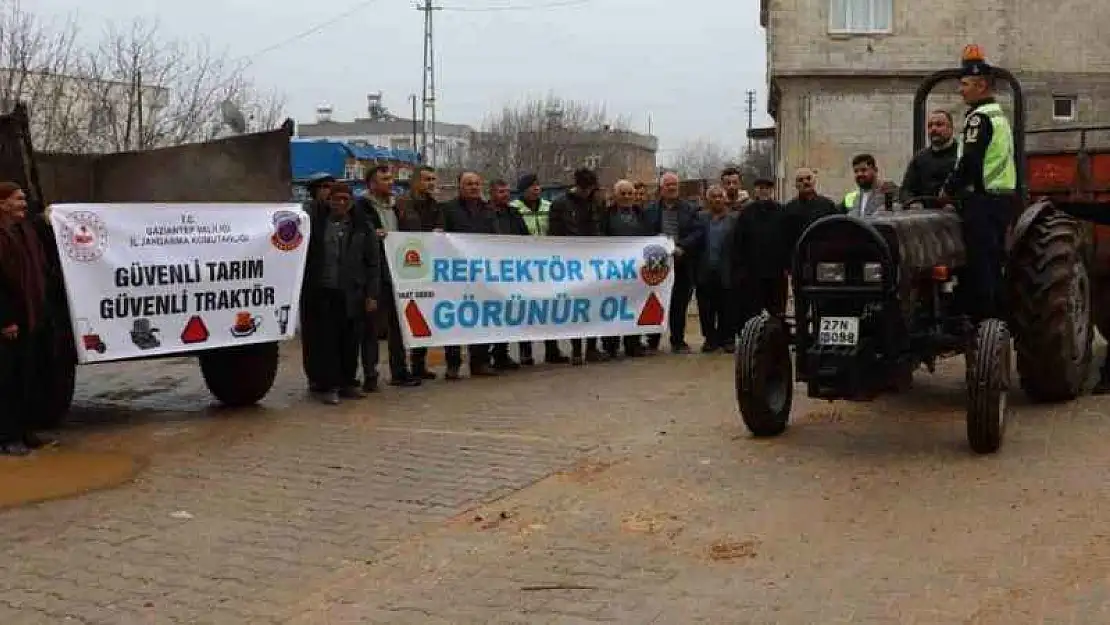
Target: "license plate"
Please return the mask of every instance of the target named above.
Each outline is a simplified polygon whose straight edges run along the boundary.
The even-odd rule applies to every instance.
[[[818,341],[819,345],[838,346],[856,346],[859,341],[859,319],[855,317],[825,317],[820,319]]]

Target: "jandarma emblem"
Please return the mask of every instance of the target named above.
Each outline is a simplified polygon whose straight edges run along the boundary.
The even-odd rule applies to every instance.
[[[291,251],[296,249],[302,244],[304,237],[301,231],[302,218],[298,213],[291,211],[278,211],[273,216],[274,231],[271,237],[271,242],[274,247],[282,251]]]

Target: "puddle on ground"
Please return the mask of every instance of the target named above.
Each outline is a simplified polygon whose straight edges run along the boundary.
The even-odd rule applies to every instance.
[[[141,462],[133,456],[124,453],[71,450],[59,448],[39,451],[30,456],[17,458],[8,457],[0,458],[0,474],[4,475],[0,483],[0,509],[41,501],[68,497],[91,491],[117,486],[132,480],[141,468]]]

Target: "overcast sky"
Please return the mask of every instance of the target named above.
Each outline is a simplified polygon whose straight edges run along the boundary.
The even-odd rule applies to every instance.
[[[771,121],[765,115],[765,43],[758,21],[758,0],[491,0],[440,0],[435,26],[440,121],[478,125],[486,113],[513,99],[552,92],[562,97],[605,104],[612,113],[630,117],[635,130],[646,131],[650,114],[664,153],[691,139],[706,138],[734,148],[745,144],[745,90],[757,89],[757,126]],[[423,20],[411,0],[138,0],[123,2],[74,0],[25,0],[24,8],[46,17],[77,14],[86,37],[95,38],[108,22],[126,22],[136,17],[156,19],[169,36],[206,40],[234,57],[252,58],[248,73],[262,88],[277,88],[286,95],[290,112],[298,121],[312,121],[317,104],[332,104],[338,121],[365,113],[366,93],[382,90],[387,107],[405,117],[412,110],[407,96],[420,91]],[[317,33],[297,37],[315,25],[335,21]]]

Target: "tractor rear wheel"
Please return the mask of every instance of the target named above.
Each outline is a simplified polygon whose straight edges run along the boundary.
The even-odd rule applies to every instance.
[[[1091,285],[1082,248],[1082,233],[1078,222],[1063,213],[1049,211],[1033,223],[1023,238],[1015,243],[1008,266],[1012,328],[1016,344],[1017,364],[1021,387],[1031,400],[1040,402],[1065,401],[1078,397],[1082,391],[1092,357],[1093,326],[1091,307]]]
[[[793,394],[793,373],[789,347],[789,335],[782,321],[772,316],[759,316],[749,320],[742,329],[736,352],[735,384],[739,411],[745,426],[756,437],[771,437],[780,435],[787,429]]]

